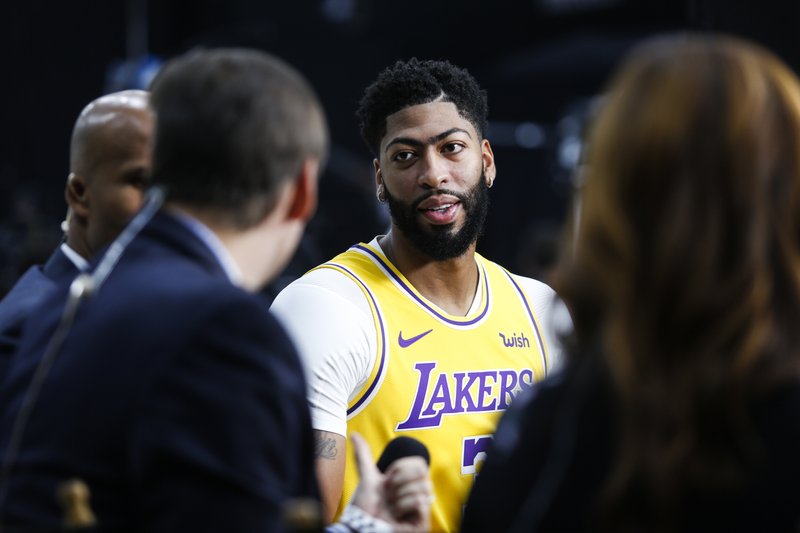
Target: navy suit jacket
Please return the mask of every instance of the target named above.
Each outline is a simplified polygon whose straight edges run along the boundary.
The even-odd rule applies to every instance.
[[[0,384],[10,357],[15,352],[19,342],[24,322],[33,311],[59,284],[76,276],[79,272],[77,268],[58,246],[45,264],[30,267],[9,291],[0,302]]]
[[[316,496],[311,428],[302,370],[293,345],[260,298],[233,286],[207,246],[174,217],[162,212],[155,217],[134,240],[103,287],[83,304],[36,401],[10,481],[4,517],[6,527],[59,528],[64,515],[54,495],[60,483],[75,477],[82,479],[91,490],[91,505],[102,531],[281,531],[281,508],[287,498]],[[6,455],[9,432],[35,367],[53,333],[67,290],[54,295],[55,305],[42,305],[43,318],[29,322],[0,397],[2,414],[0,454]]]

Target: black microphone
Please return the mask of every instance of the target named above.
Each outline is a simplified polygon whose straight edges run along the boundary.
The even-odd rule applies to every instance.
[[[405,436],[401,436],[395,438],[388,443],[377,462],[377,467],[383,474],[393,462],[404,457],[417,456],[421,456],[430,466],[430,456],[427,447],[420,441],[414,438]]]

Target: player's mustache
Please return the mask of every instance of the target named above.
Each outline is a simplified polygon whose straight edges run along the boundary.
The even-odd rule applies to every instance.
[[[469,197],[465,194],[456,192],[448,189],[434,189],[426,192],[412,202],[411,207],[413,209],[417,209],[420,204],[427,199],[433,196],[442,195],[446,195],[455,197],[463,204],[469,203]]]

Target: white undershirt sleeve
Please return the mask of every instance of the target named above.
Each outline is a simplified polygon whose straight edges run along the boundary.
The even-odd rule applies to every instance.
[[[533,309],[538,319],[544,341],[547,347],[548,369],[549,375],[563,367],[564,361],[563,336],[572,329],[572,321],[566,306],[551,287],[534,279],[516,276],[528,298]]]
[[[377,341],[373,319],[366,298],[354,281],[337,271],[323,268],[311,272],[287,286],[274,300],[271,310],[284,326],[295,344],[305,369],[313,428],[346,436],[348,404],[367,382],[374,364]]]

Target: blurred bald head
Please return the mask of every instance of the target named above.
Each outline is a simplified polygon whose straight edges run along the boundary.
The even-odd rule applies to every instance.
[[[73,129],[70,152],[70,170],[65,195],[69,206],[67,242],[76,251],[88,259],[115,238],[141,206],[144,192],[150,174],[154,117],[149,105],[149,95],[146,91],[128,90],[102,96],[88,104],[80,114]]]

